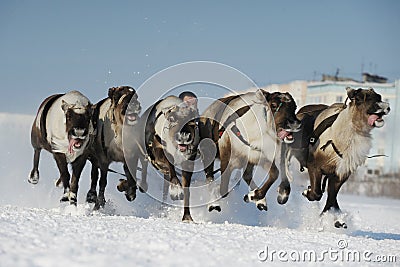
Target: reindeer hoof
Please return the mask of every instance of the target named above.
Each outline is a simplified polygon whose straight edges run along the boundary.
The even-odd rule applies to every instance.
[[[257,208],[261,211],[267,211],[268,209],[267,204],[265,196],[264,198],[257,200],[256,203],[255,202]]]
[[[243,202],[249,203],[250,201],[248,194],[246,194],[243,199],[245,201]]]
[[[29,183],[33,184],[37,184],[39,181],[39,177],[29,177],[28,180]]]
[[[342,228],[347,229],[347,224],[343,222],[337,221],[334,223],[334,226],[337,228]]]
[[[96,203],[97,199],[97,195],[96,191],[89,191],[87,194],[86,198],[86,202],[89,203]]]
[[[288,200],[290,193],[291,190],[290,185],[289,183],[284,183],[284,184],[278,187],[278,191],[277,202],[282,205],[286,203]]]
[[[289,196],[290,195],[283,195],[279,194],[277,197],[277,202],[282,205],[287,203]]]
[[[72,205],[75,205],[76,207],[77,203],[77,195],[74,193],[70,191],[68,194],[69,203]]]
[[[188,223],[193,222],[193,220],[190,214],[188,215],[184,215],[182,219],[182,222],[187,222]]]
[[[123,192],[128,190],[129,184],[128,186],[128,181],[123,179],[118,180],[120,181],[118,185],[117,184],[117,189],[119,192]]]
[[[218,205],[209,205],[208,210],[209,212],[213,212],[211,211],[215,210],[219,212],[221,212],[221,207]]]
[[[125,196],[127,200],[131,202],[135,200],[136,196],[136,192],[132,193],[128,194],[130,193],[125,193]]]
[[[322,198],[322,194],[318,194],[312,191],[311,192],[310,186],[308,189],[303,191],[302,195],[306,197],[309,201],[318,201]]]
[[[96,201],[95,203],[94,210],[99,210],[100,208],[104,208],[106,202],[104,197],[99,196]]]
[[[267,206],[264,204],[260,204],[262,203],[258,204],[257,203],[257,207],[260,211],[264,211],[262,210],[267,211],[268,210]]]

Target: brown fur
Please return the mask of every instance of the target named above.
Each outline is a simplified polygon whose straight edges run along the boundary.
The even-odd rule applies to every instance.
[[[243,178],[253,191],[255,190],[254,195],[250,196],[245,195],[245,200],[251,200],[255,202],[264,198],[266,193],[278,176],[279,172],[272,157],[261,156],[250,156],[242,151],[237,150],[235,146],[232,146],[232,142],[242,142],[236,140],[238,138],[232,136],[235,140],[231,140],[229,134],[224,134],[228,129],[221,132],[221,126],[225,124],[229,113],[232,108],[237,109],[237,121],[239,123],[244,113],[240,111],[246,107],[239,108],[237,105],[249,97],[254,97],[250,94],[241,94],[243,95],[232,96],[218,100],[209,107],[202,116],[201,121],[202,125],[201,130],[202,134],[202,138],[211,138],[217,145],[218,151],[217,156],[221,161],[221,180],[220,193],[223,198],[228,194],[228,186],[231,173],[234,169],[245,168]],[[274,125],[270,125],[272,132],[274,126],[277,132],[299,126],[295,114],[296,105],[290,94],[277,92],[271,93],[261,90],[254,93],[258,100],[256,102],[248,101],[250,109],[246,112],[253,113],[251,106],[258,101],[264,102],[268,108],[274,121]],[[252,174],[254,165],[261,165],[265,170],[269,170],[269,178],[261,188],[257,188],[252,181]],[[208,184],[213,182],[214,165],[212,160],[210,165],[205,166],[205,170]],[[261,148],[251,146],[254,144],[258,145],[259,140],[245,140],[251,148],[249,153],[251,154]],[[250,131],[257,131],[257,125],[252,124],[243,126]],[[220,210],[220,206],[210,206],[209,211],[215,209]],[[259,209],[266,209],[266,205],[262,205],[256,204]],[[272,141],[279,146],[278,137]],[[262,93],[263,97],[258,96]],[[263,135],[268,133],[259,133]],[[268,111],[260,111],[265,113]],[[243,164],[247,162],[247,166]],[[255,128],[251,129],[252,125]]]
[[[87,201],[96,203],[95,209],[104,206],[105,202],[104,194],[107,183],[107,178],[108,168],[111,162],[122,162],[127,180],[121,180],[121,183],[117,186],[118,190],[125,193],[126,197],[129,201],[133,201],[136,196],[136,176],[137,162],[140,157],[142,164],[142,180],[144,185],[147,172],[147,163],[144,162],[144,155],[140,155],[140,151],[136,150],[129,152],[134,147],[129,144],[125,144],[122,139],[123,131],[129,136],[132,141],[136,137],[135,126],[129,125],[130,121],[128,120],[127,111],[131,117],[136,119],[133,123],[138,121],[141,109],[135,89],[128,86],[111,87],[108,92],[108,98],[104,99],[97,104],[95,116],[95,120],[97,123],[97,134],[94,142],[91,148],[91,160],[92,164],[91,179],[91,187],[87,195]],[[100,169],[99,194],[97,197],[97,191],[98,173]],[[127,150],[125,154],[132,156],[126,160],[124,153],[124,148]],[[127,163],[128,159],[131,164],[132,170],[129,170]],[[147,189],[147,184],[142,187]]]
[[[322,121],[333,114],[339,113],[337,118],[330,127],[322,133],[315,145],[309,147],[308,154],[305,164],[308,169],[310,180],[310,188],[303,193],[310,201],[320,200],[325,186],[325,181],[328,181],[327,187],[328,197],[323,212],[330,210],[340,211],[337,199],[337,195],[342,185],[356,169],[359,166],[363,164],[372,145],[372,138],[369,132],[375,127],[381,127],[383,124],[382,116],[388,114],[390,110],[388,103],[381,102],[381,96],[372,89],[356,89],[347,88],[347,92],[350,102],[348,106],[343,109],[343,104],[334,104],[329,107],[318,110],[313,107],[308,108],[311,112],[316,114],[315,124],[313,128],[315,130]],[[374,125],[370,125],[370,116],[376,116],[377,119],[372,121]],[[302,163],[303,159],[294,154]]]
[[[39,181],[39,163],[41,150],[44,149],[53,154],[55,160],[60,173],[60,177],[56,184],[63,184],[64,188],[64,194],[61,200],[65,202],[69,200],[71,204],[76,204],[76,197],[80,175],[88,157],[88,148],[92,138],[93,130],[91,118],[93,110],[89,100],[77,91],[73,91],[67,94],[60,94],[50,96],[43,101],[39,108],[32,127],[31,134],[31,141],[34,151],[33,169],[30,173],[28,182],[35,184]],[[72,166],[72,180],[70,184],[70,176],[67,165],[69,162]],[[85,107],[77,105],[81,101],[89,103]],[[68,103],[63,100],[66,99],[75,103]],[[63,124],[60,120],[64,120]],[[74,111],[77,109],[81,111]]]

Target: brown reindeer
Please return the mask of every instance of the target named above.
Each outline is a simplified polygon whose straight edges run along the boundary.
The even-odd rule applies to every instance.
[[[320,109],[316,106],[307,107],[314,121],[311,125],[311,130],[306,136],[310,141],[302,149],[292,149],[290,144],[284,163],[287,166],[291,153],[298,159],[302,167],[307,167],[309,172],[310,184],[309,188],[302,193],[310,201],[320,201],[326,185],[328,196],[323,212],[331,210],[337,213],[341,211],[337,201],[337,195],[341,187],[347,180],[351,174],[355,172],[358,167],[364,163],[372,146],[371,130],[375,128],[381,128],[384,124],[383,116],[388,114],[390,110],[389,104],[382,101],[381,95],[375,92],[372,88],[366,89],[354,89],[346,87],[348,99],[351,101],[347,106],[340,103],[329,106],[324,106]],[[335,227],[347,227],[345,223],[337,221],[335,223]]]
[[[280,141],[291,143],[293,139],[292,133],[297,131],[300,125],[295,116],[296,104],[290,94],[276,92],[270,93],[260,89],[255,92],[249,92],[244,94],[231,96],[217,100],[207,108],[201,117],[202,127],[202,138],[211,138],[217,145],[218,151],[217,156],[221,161],[221,181],[219,193],[215,188],[210,188],[213,203],[209,204],[209,211],[216,210],[221,211],[218,199],[227,195],[229,190],[228,186],[231,174],[234,169],[245,169],[243,178],[250,187],[251,192],[243,197],[246,202],[254,202],[259,210],[268,210],[265,196],[270,187],[278,177],[279,171],[275,163],[276,151],[280,151]],[[259,189],[252,181],[254,165],[261,165],[268,173],[268,179]],[[205,169],[208,184],[214,181],[214,160],[205,160],[211,162]]]
[[[91,179],[91,186],[87,196],[87,202],[92,203],[96,203],[95,208],[103,207],[105,203],[105,199],[104,194],[107,183],[107,175],[111,162],[122,162],[127,179],[122,181],[117,187],[119,191],[124,192],[128,201],[133,201],[136,197],[136,167],[131,172],[128,167],[127,161],[137,166],[137,162],[140,157],[142,165],[142,191],[148,189],[145,181],[147,174],[147,163],[139,152],[134,149],[134,144],[123,143],[123,134],[128,134],[130,139],[136,139],[138,133],[134,134],[138,121],[141,108],[136,91],[130,86],[111,87],[108,92],[108,97],[100,101],[96,106],[94,117],[97,127],[97,133],[94,141],[91,147],[91,155],[90,159],[92,164]],[[98,196],[96,190],[98,179],[99,170],[100,170],[99,192]]]
[[[37,184],[39,180],[39,162],[41,150],[44,149],[52,153],[60,173],[60,177],[56,185],[62,182],[64,189],[64,193],[61,201],[68,201],[72,204],[76,204],[79,179],[89,154],[88,149],[94,133],[94,128],[91,119],[93,111],[93,107],[88,99],[78,91],[73,91],[63,94],[53,95],[45,99],[40,106],[32,126],[31,137],[31,142],[34,149],[34,153],[33,168],[30,174],[28,181],[33,184]],[[72,166],[72,179],[70,185],[70,176],[67,165],[69,162]]]

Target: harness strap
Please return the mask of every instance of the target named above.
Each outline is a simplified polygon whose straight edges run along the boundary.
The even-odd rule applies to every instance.
[[[237,127],[236,124],[232,126],[231,131],[237,136],[239,140],[243,142],[245,145],[250,146],[250,145],[243,137],[240,131]]]
[[[332,140],[328,140],[327,143],[320,148],[322,151],[326,151],[324,150],[330,145],[331,145],[337,155],[341,158],[343,158],[343,154],[341,153],[340,152],[333,142]]]
[[[242,95],[233,95],[225,98],[219,99],[219,101],[223,104],[224,104],[223,108],[220,109],[215,115],[213,120],[212,121],[212,126],[213,138],[215,138],[214,142],[218,142],[218,139],[222,136],[223,132],[221,134],[221,129],[217,129],[219,122],[221,119],[226,108],[229,104],[231,102],[235,99],[239,98]],[[215,132],[215,130],[218,135],[218,137],[214,134]]]
[[[236,121],[237,119],[241,117],[250,110],[251,105],[249,106],[245,106],[239,109],[229,116],[227,119],[218,131],[219,138],[221,138],[226,129],[231,123]],[[240,130],[234,124],[235,129],[234,131],[232,126],[232,130],[237,136],[241,136]]]
[[[309,141],[310,144],[313,145],[317,142],[322,133],[327,129],[332,126],[332,125],[337,118],[339,114],[339,113],[332,115],[329,117],[323,120],[312,133],[310,138]]]

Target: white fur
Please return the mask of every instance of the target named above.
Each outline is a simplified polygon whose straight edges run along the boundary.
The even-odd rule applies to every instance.
[[[250,145],[250,147],[241,141],[239,139],[230,129],[231,125],[228,126],[221,139],[222,143],[226,142],[227,135],[229,135],[232,147],[232,151],[245,155],[249,162],[260,165],[267,161],[272,162],[275,156],[276,149],[279,143],[276,134],[273,115],[267,104],[260,99],[260,95],[257,95],[257,92],[252,92],[244,95],[234,103],[234,105],[227,107],[224,115],[221,119],[222,123],[236,110],[247,105],[252,105],[251,109],[242,116],[236,120],[236,125],[240,131],[243,137]]]
[[[265,197],[261,199],[258,200],[252,199],[255,195],[255,190],[253,190],[251,191],[247,194],[249,202],[252,202],[256,204],[257,207],[260,204],[265,206],[266,208],[267,206],[267,202]]]
[[[90,103],[88,99],[78,91],[72,91],[57,99],[50,108],[48,112],[46,120],[47,136],[47,141],[51,144],[52,152],[56,153],[64,153],[66,156],[68,162],[72,162],[78,157],[83,154],[85,148],[89,141],[89,137],[84,141],[80,149],[75,150],[75,153],[68,153],[68,147],[69,143],[68,136],[66,132],[65,118],[65,114],[61,107],[62,107],[62,101],[64,101],[71,105],[74,105],[74,111],[77,113],[86,111],[85,107]],[[93,126],[90,130],[90,132],[93,132]]]
[[[347,175],[354,172],[358,167],[364,163],[372,146],[372,139],[369,133],[361,136],[354,128],[352,121],[352,111],[348,108],[340,113],[334,124],[323,133],[320,137],[320,142],[317,149],[318,150],[330,140],[332,141],[343,156],[342,159],[337,155],[332,146],[328,146],[323,153],[329,153],[329,158],[332,158],[336,163],[336,173],[339,177],[341,179]]]
[[[107,99],[100,107],[99,116],[100,123],[105,125],[102,130],[106,132],[103,134],[104,138],[104,142],[107,147],[109,152],[113,154],[111,157],[117,159],[122,162],[124,158],[122,149],[118,149],[122,147],[122,134],[120,133],[121,129],[117,128],[121,125],[116,125],[113,119],[114,113],[113,115],[112,103],[111,99]],[[111,133],[105,129],[112,129]],[[98,134],[98,138],[101,138],[102,134]]]
[[[179,199],[179,196],[182,196],[184,193],[183,189],[180,185],[176,185],[171,183],[169,187],[169,192],[172,199],[172,196],[176,198],[174,199]]]
[[[170,124],[165,116],[161,114],[158,118],[155,125],[155,131],[157,135],[159,135],[162,140],[165,141],[166,145],[164,148],[168,153],[174,157],[174,164],[179,165],[187,159],[177,150],[176,143],[173,136],[170,136],[168,128]],[[164,113],[175,106],[182,104],[182,100],[180,98],[173,96],[169,96],[157,105],[156,110],[156,117],[160,112]]]

